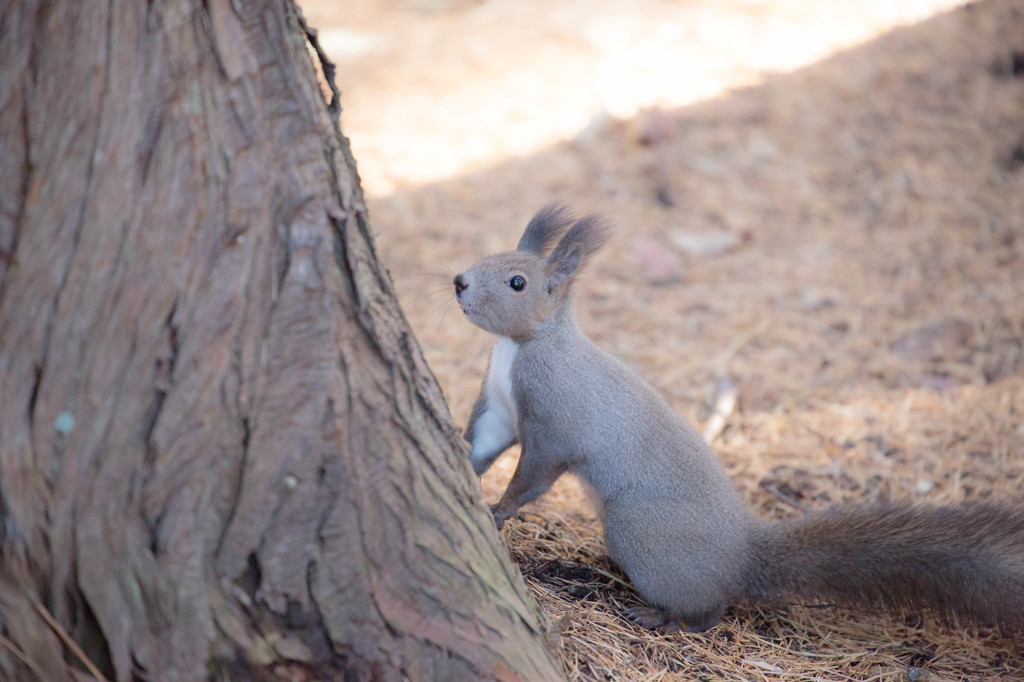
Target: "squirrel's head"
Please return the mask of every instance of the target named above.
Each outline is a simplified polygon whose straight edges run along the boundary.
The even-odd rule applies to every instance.
[[[540,325],[550,318],[568,296],[572,281],[589,258],[602,247],[609,235],[608,227],[597,215],[589,215],[575,221],[565,206],[550,204],[539,211],[529,223],[515,251],[488,256],[454,279],[456,297],[464,313],[471,322],[487,331],[519,341],[528,339]],[[557,239],[557,244],[548,256],[547,251]]]

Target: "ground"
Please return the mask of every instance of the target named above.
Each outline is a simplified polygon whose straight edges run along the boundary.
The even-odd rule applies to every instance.
[[[968,500],[1024,501],[1024,2],[989,0],[958,7],[939,0],[911,2],[588,2],[433,0],[326,2],[308,0],[301,5],[338,67],[343,129],[352,139],[382,257],[457,422],[464,425],[485,367],[491,339],[465,321],[452,299],[451,277],[484,254],[512,248],[531,213],[553,199],[608,216],[617,235],[575,286],[581,322],[587,334],[658,388],[682,415],[704,430],[731,387],[738,400],[712,441],[731,477],[758,514],[775,519],[836,503],[890,499],[940,503]],[[565,479],[504,530],[511,553],[551,620],[552,637],[573,680],[750,679],[967,679],[1024,677],[1021,646],[986,633],[815,605],[736,609],[706,636],[647,634],[621,617],[636,596],[607,562],[596,517],[575,483]],[[514,467],[516,452],[504,456],[482,482],[488,500],[497,500]]]

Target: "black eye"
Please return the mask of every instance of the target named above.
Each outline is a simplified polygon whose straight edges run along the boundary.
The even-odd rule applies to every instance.
[[[515,291],[521,291],[525,288],[526,284],[526,280],[522,276],[516,275],[511,278],[508,282],[509,286]]]

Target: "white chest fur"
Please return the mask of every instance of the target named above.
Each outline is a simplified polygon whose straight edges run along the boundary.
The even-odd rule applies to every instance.
[[[487,375],[485,380],[486,406],[475,424],[470,459],[478,473],[486,469],[495,458],[516,439],[518,432],[518,413],[512,387],[511,370],[519,346],[509,338],[500,338],[493,348]]]
[[[505,421],[515,430],[517,423],[517,409],[512,390],[511,369],[518,350],[518,345],[509,338],[501,338],[496,343],[492,351],[487,378],[487,388],[489,397],[493,395],[493,400],[489,399],[489,409],[496,409],[502,412]]]

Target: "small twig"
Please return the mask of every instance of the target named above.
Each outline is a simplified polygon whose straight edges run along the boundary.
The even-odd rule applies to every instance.
[[[39,667],[13,642],[4,636],[0,634],[0,645],[6,648],[10,651],[30,669],[38,676],[42,678],[43,674]]]
[[[78,658],[91,675],[100,682],[109,682],[79,646],[60,624],[40,602],[34,600],[33,605],[49,626],[64,643]]]
[[[728,418],[734,412],[738,399],[738,390],[733,381],[727,376],[723,376],[716,382],[713,408],[712,413],[705,426],[703,437],[707,444],[711,445],[724,429]]]
[[[810,508],[804,505],[791,496],[781,491],[772,483],[762,483],[764,489],[775,497],[780,501],[792,507],[805,513],[811,512]]]
[[[805,423],[801,419],[789,414],[789,418],[798,426],[802,428],[817,438],[826,446],[830,446],[837,449],[840,448],[839,444],[831,437],[813,428]]]
[[[596,573],[608,579],[622,587],[632,590],[636,588],[629,582],[616,575],[609,572],[595,565],[591,565],[589,568]]]

